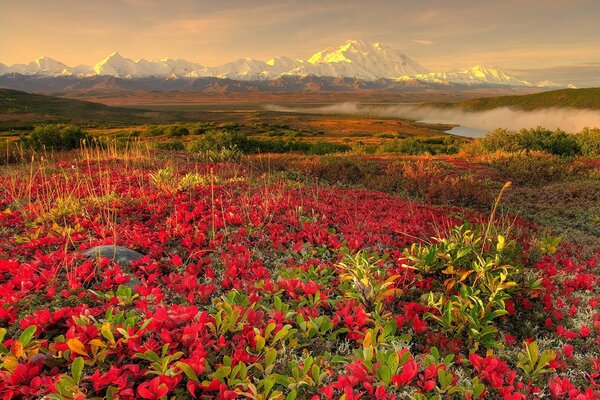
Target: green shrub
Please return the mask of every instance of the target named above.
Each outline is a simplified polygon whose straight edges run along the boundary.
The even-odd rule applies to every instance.
[[[351,146],[344,144],[331,143],[331,142],[318,141],[312,144],[308,150],[308,154],[317,155],[322,155],[334,153],[338,153],[347,152],[351,150]]]
[[[450,137],[439,137],[425,138],[415,137],[417,138],[397,139],[382,144],[377,147],[377,153],[397,153],[411,155],[416,155],[429,154],[433,155],[440,154],[455,154],[459,151],[462,141],[461,139]]]
[[[527,153],[522,151],[520,152],[510,153],[498,155],[488,161],[490,165],[499,172],[503,179],[519,184],[540,185],[545,183],[559,181],[565,178],[569,171],[569,161],[550,154],[539,152],[531,152]]]
[[[428,297],[428,302],[433,311],[426,314],[426,317],[436,322],[444,332],[458,338],[465,338],[471,342],[471,347],[477,349],[480,345],[487,348],[499,346],[497,339],[499,331],[495,319],[508,314],[505,302],[518,293],[528,293],[531,289],[539,290],[541,279],[534,282],[526,282],[522,262],[519,257],[521,251],[516,241],[507,239],[502,232],[491,232],[492,224],[485,226],[472,227],[465,225],[453,229],[444,237],[435,237],[430,245],[413,244],[410,250],[405,250],[405,256],[410,262],[404,266],[415,270],[423,280],[431,279],[432,287]]]
[[[29,147],[35,150],[68,150],[78,148],[83,140],[91,141],[91,136],[85,133],[81,127],[72,125],[60,125],[48,125],[36,126],[29,139],[25,139],[25,144]]]
[[[191,151],[197,152],[218,151],[225,149],[230,149],[235,148],[244,153],[249,151],[252,146],[249,139],[244,134],[236,132],[232,132],[221,130],[212,130],[214,131],[209,131],[201,138],[191,143],[187,148]]]
[[[165,128],[162,126],[152,125],[152,126],[145,127],[147,128],[141,133],[141,136],[146,137],[152,137],[161,136],[164,134]]]
[[[172,126],[168,126],[165,130],[165,134],[168,136],[173,137],[179,137],[189,135],[189,131],[187,127],[179,125],[170,125]]]
[[[530,129],[522,129],[517,132],[504,129],[497,129],[480,139],[483,149],[488,152],[504,151],[508,152],[529,151],[538,151],[560,156],[575,156],[581,153],[580,145],[575,135],[570,135],[560,130],[552,131],[541,127]]]
[[[185,146],[182,142],[178,140],[173,140],[175,141],[161,142],[157,143],[154,145],[155,149],[162,150],[169,150],[176,151],[185,150]]]
[[[575,135],[575,139],[579,145],[582,155],[588,157],[600,157],[600,128],[594,128],[592,129],[588,128],[584,128],[582,131]]]

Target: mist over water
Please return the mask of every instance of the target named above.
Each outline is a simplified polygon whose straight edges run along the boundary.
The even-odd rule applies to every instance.
[[[419,107],[412,105],[361,105],[357,103],[342,103],[316,107],[284,107],[273,105],[266,105],[266,109],[271,111],[317,114],[366,115],[376,117],[407,119],[430,123],[455,124],[461,127],[455,128],[450,132],[471,137],[482,136],[487,132],[499,128],[515,130],[540,126],[553,130],[557,128],[569,133],[576,133],[587,127],[600,127],[600,112],[592,110],[581,110],[561,108],[551,108],[531,111],[514,110],[506,107],[480,112],[468,112],[460,110],[444,109],[432,107]]]

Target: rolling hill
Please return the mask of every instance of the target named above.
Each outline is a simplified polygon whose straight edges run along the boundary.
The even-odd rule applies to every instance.
[[[157,121],[169,120],[173,117],[163,113],[138,109],[113,107],[101,104],[86,101],[62,98],[46,95],[34,94],[8,89],[0,89],[0,127],[5,129],[26,128],[34,124],[54,122],[94,124],[99,123],[113,125],[139,123],[150,120]]]
[[[466,111],[483,111],[503,107],[507,107],[520,110],[528,111],[547,108],[564,108],[585,109],[600,110],[600,88],[587,88],[583,89],[564,89],[524,95],[517,95],[494,97],[472,99],[457,103],[436,103],[431,105],[442,108],[460,108]]]

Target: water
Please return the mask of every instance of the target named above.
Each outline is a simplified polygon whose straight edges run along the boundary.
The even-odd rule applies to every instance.
[[[449,130],[445,131],[446,133],[473,138],[483,137],[488,132],[486,129],[478,128],[463,126],[456,126]]]
[[[444,132],[454,135],[468,137],[472,138],[483,137],[488,131],[487,129],[458,125]],[[428,118],[427,119],[423,119],[416,121],[418,122],[430,124],[446,124],[450,125],[458,123],[456,121],[444,120]]]

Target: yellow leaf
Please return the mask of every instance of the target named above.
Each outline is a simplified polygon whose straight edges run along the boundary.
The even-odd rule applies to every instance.
[[[367,347],[371,346],[372,342],[372,335],[371,331],[367,331],[363,340],[363,348],[367,348]]]
[[[11,356],[6,356],[3,361],[3,368],[7,370],[8,372],[13,373],[15,369],[18,364],[19,364],[17,359],[15,357]]]
[[[85,348],[83,344],[79,339],[75,338],[74,339],[70,339],[66,342],[70,350],[75,353],[81,355],[87,356],[89,357],[88,353],[85,350]]]
[[[99,339],[96,338],[96,339],[91,340],[89,343],[91,347],[92,352],[95,356],[100,348],[105,348],[107,347],[106,344]]]
[[[447,269],[442,270],[442,273],[445,274],[449,274],[449,275],[454,273],[454,267],[455,266],[451,265],[446,268]]]

